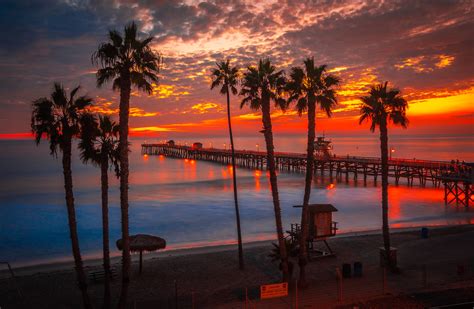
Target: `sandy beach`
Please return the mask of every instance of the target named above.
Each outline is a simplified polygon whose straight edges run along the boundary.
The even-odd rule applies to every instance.
[[[174,308],[176,288],[179,308],[212,308],[239,308],[242,304],[242,296],[247,287],[249,298],[264,308],[289,308],[295,298],[293,287],[288,298],[269,301],[258,301],[258,287],[263,284],[278,282],[280,277],[277,265],[273,264],[268,256],[271,246],[271,240],[245,244],[244,248],[246,269],[242,272],[237,269],[237,256],[234,245],[205,247],[162,252],[145,255],[143,275],[138,274],[137,256],[133,255],[132,281],[130,291],[131,308]],[[463,286],[474,286],[474,243],[474,225],[431,227],[429,239],[421,239],[419,229],[392,230],[393,245],[399,249],[398,260],[402,271],[400,275],[388,275],[387,290],[392,289],[389,295],[409,294],[414,292],[450,288],[463,280]],[[345,235],[330,239],[329,243],[337,256],[312,260],[308,268],[309,289],[299,292],[299,301],[309,308],[319,305],[329,307],[372,298],[381,295],[381,270],[378,264],[378,247],[382,245],[382,237],[376,231]],[[16,280],[2,279],[0,302],[1,308],[80,308],[80,294],[74,283],[74,274],[71,263],[60,263],[15,269]],[[364,274],[362,278],[353,278],[345,281],[344,300],[338,300],[335,272],[336,267],[341,267],[342,263],[352,263],[359,260],[363,265]],[[100,307],[103,289],[102,283],[90,281],[89,290],[96,306]],[[87,273],[101,269],[101,260],[87,260],[84,265]],[[424,285],[419,274],[423,266],[428,269],[428,283]],[[112,283],[114,295],[118,295],[121,279],[117,278]],[[120,260],[117,256],[112,262],[120,272]],[[22,297],[16,292],[15,283],[19,286]],[[2,278],[8,277],[2,271]]]

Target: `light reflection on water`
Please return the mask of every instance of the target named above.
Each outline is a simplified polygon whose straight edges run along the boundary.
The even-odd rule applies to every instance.
[[[235,241],[235,222],[232,189],[232,169],[226,166],[200,161],[168,158],[161,156],[142,156],[139,151],[140,141],[133,143],[130,159],[130,223],[131,233],[146,233],[159,235],[167,240],[169,249],[231,243]],[[70,249],[60,161],[49,157],[46,144],[36,148],[32,141],[1,141],[4,151],[0,156],[2,172],[0,186],[0,259],[13,262],[17,265],[53,259],[70,258]],[[369,180],[365,187],[362,181],[336,182],[327,176],[321,177],[319,173],[313,184],[311,203],[333,203],[339,210],[334,216],[342,232],[379,229],[381,224],[380,189]],[[444,207],[442,189],[413,187],[409,188],[402,181],[400,186],[389,186],[389,215],[392,227],[408,227],[430,225],[474,223],[474,212],[452,206]],[[275,232],[273,210],[267,171],[237,169],[239,196],[244,241],[272,239]],[[76,201],[78,226],[82,250],[85,256],[99,256],[101,243],[100,184],[99,169],[81,164],[76,157],[73,164],[74,189]],[[291,207],[302,202],[304,186],[304,174],[292,174],[280,172],[278,177],[284,227],[299,221],[300,209]],[[118,180],[110,172],[110,208],[111,248],[115,249],[115,240],[120,237],[120,218]],[[376,144],[361,139],[359,145],[369,145],[377,150]],[[284,151],[304,151],[289,146]],[[250,139],[249,144],[254,146],[256,142]],[[213,145],[222,145],[217,140]]]

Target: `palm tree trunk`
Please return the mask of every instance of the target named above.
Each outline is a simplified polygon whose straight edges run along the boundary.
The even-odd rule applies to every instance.
[[[300,274],[298,282],[301,288],[307,287],[305,272],[305,267],[307,263],[308,254],[307,251],[307,242],[309,230],[308,219],[309,221],[309,211],[308,207],[311,191],[313,177],[314,161],[314,151],[315,129],[315,111],[316,109],[315,102],[308,100],[308,130],[307,153],[307,160],[304,197],[301,220],[301,231],[299,249],[299,261]]]
[[[386,262],[389,267],[392,267],[392,263],[390,255],[390,239],[388,217],[388,135],[387,124],[386,119],[382,119],[380,125],[381,164],[382,166],[382,205],[383,227],[383,236]]]
[[[277,234],[279,246],[282,272],[282,281],[289,281],[288,262],[288,258],[286,248],[286,244],[283,233],[280,204],[278,191],[276,169],[274,155],[274,149],[270,109],[270,102],[269,98],[262,98],[262,120],[264,128],[264,134],[267,151],[267,166],[269,170],[272,195],[273,200],[275,217]]]
[[[109,231],[108,208],[108,169],[109,165],[106,151],[102,148],[101,173],[102,213],[103,242],[103,264],[105,276],[104,281],[104,301],[103,308],[110,308],[111,304],[110,285],[110,279],[111,275],[110,270],[110,261],[109,238]]]
[[[129,112],[131,85],[130,75],[127,69],[121,75],[120,107],[119,116],[119,139],[120,173],[120,194],[121,216],[122,238],[123,243],[122,258],[122,287],[118,307],[123,308],[127,307],[128,289],[130,278],[130,260],[129,239],[128,190],[129,163],[128,158],[128,130]]]
[[[84,272],[82,259],[80,251],[75,211],[71,165],[71,151],[72,145],[71,138],[65,137],[66,139],[64,146],[62,162],[63,166],[64,181],[66,205],[67,207],[69,228],[76,273],[78,285],[82,295],[84,308],[93,308],[88,294],[87,287],[86,277]]]
[[[235,205],[236,219],[238,239],[238,249],[239,267],[240,271],[244,269],[244,264],[242,242],[241,230],[240,219],[240,214],[238,202],[236,171],[235,156],[233,136],[231,123],[230,106],[230,102],[229,89],[227,85],[227,111],[229,132],[231,148],[232,162],[233,187]]]

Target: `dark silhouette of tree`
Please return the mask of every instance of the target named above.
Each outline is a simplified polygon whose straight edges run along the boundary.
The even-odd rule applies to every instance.
[[[64,178],[65,197],[68,216],[68,222],[72,248],[78,285],[82,294],[83,304],[85,308],[93,308],[88,294],[86,277],[84,272],[78,237],[73,190],[72,172],[71,165],[72,139],[79,133],[80,129],[79,118],[86,108],[92,104],[92,99],[85,96],[75,97],[80,87],[73,88],[68,97],[63,86],[59,83],[55,83],[50,98],[43,97],[38,99],[33,102],[33,110],[31,120],[31,127],[35,137],[36,144],[39,144],[44,135],[49,141],[50,151],[51,155],[56,157],[58,150],[62,153],[62,162]]]
[[[111,299],[110,284],[111,272],[110,268],[109,227],[108,202],[108,168],[115,167],[116,176],[119,177],[119,159],[118,142],[119,126],[111,120],[109,116],[99,116],[99,122],[96,117],[90,113],[86,113],[81,118],[81,129],[79,147],[83,163],[91,163],[95,166],[100,167],[101,173],[101,189],[102,211],[103,247],[103,264],[105,276],[104,281],[104,301],[103,308],[111,308]]]
[[[236,87],[238,83],[239,71],[237,67],[231,67],[229,59],[216,64],[217,68],[213,69],[211,75],[212,81],[211,86],[211,90],[221,85],[220,93],[226,95],[227,99],[227,112],[229,133],[232,159],[232,164],[233,186],[237,228],[238,240],[238,249],[239,267],[242,271],[244,269],[244,265],[241,230],[237,188],[235,156],[234,145],[231,121],[230,104],[230,92],[232,92],[235,96],[238,92]]]
[[[113,89],[120,91],[119,131],[120,175],[120,198],[123,247],[122,258],[122,287],[119,302],[119,308],[125,308],[127,304],[130,269],[130,255],[128,201],[128,181],[129,171],[128,148],[128,127],[131,87],[133,86],[149,94],[152,93],[153,88],[151,83],[158,83],[158,75],[162,59],[161,55],[153,51],[150,45],[154,37],[150,37],[143,39],[138,38],[137,25],[133,22],[125,26],[123,36],[115,30],[110,31],[108,41],[99,45],[98,50],[92,54],[92,62],[100,67],[96,74],[98,88],[109,82],[113,81]]]
[[[382,203],[383,225],[383,234],[385,253],[386,265],[394,271],[396,268],[390,255],[390,239],[388,217],[388,123],[390,122],[395,125],[398,125],[404,128],[408,127],[408,119],[406,115],[406,111],[408,107],[407,101],[401,96],[399,89],[387,89],[388,81],[371,87],[368,95],[360,98],[362,102],[360,110],[360,124],[365,121],[370,121],[370,129],[373,133],[378,126],[380,133],[381,160],[382,172]]]
[[[301,220],[301,237],[299,237],[299,262],[300,274],[298,282],[301,288],[307,286],[305,271],[305,267],[307,263],[308,254],[307,247],[307,242],[309,230],[308,220],[309,214],[308,206],[310,197],[314,166],[314,147],[316,119],[316,111],[317,103],[325,111],[328,117],[331,117],[333,107],[337,104],[336,94],[333,88],[339,84],[339,79],[333,75],[327,73],[327,65],[315,66],[314,62],[314,58],[307,58],[304,62],[304,68],[296,67],[292,68],[289,80],[287,84],[287,90],[289,94],[288,103],[296,101],[296,107],[300,116],[307,111],[308,115],[307,161],[306,168],[305,186]]]
[[[241,108],[248,104],[252,110],[261,110],[262,116],[263,130],[261,131],[264,135],[267,149],[267,166],[270,173],[270,179],[277,233],[280,252],[282,273],[284,282],[289,280],[288,263],[288,259],[282,225],[280,204],[278,191],[276,170],[274,154],[274,148],[271,117],[271,108],[270,104],[272,100],[275,105],[283,110],[286,110],[287,102],[283,97],[284,89],[286,82],[283,71],[276,71],[276,68],[271,64],[269,59],[260,60],[257,67],[249,66],[244,74],[242,82],[242,88],[240,94],[244,97],[241,103]]]

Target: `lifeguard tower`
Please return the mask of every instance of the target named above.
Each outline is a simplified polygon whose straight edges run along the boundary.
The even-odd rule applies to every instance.
[[[332,213],[338,211],[333,205],[329,204],[308,204],[309,215],[308,219],[309,229],[307,242],[308,248],[308,255],[315,257],[333,256],[334,254],[327,242],[327,238],[335,236],[337,231],[337,222],[333,221],[332,217]],[[293,241],[297,240],[301,234],[301,224],[291,224],[291,231],[289,231]],[[318,242],[323,242],[327,250],[327,251],[319,249],[316,246]],[[294,207],[301,208],[302,204]]]
[[[331,145],[331,141],[325,139],[325,138],[324,134],[323,136],[319,136],[314,143],[315,152],[314,154],[317,159],[327,159],[331,158],[333,146]]]

